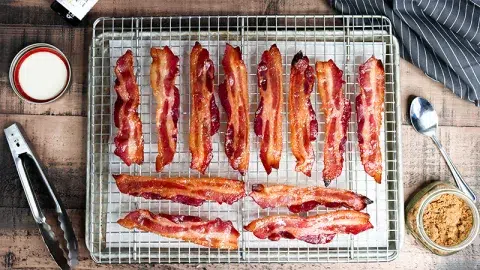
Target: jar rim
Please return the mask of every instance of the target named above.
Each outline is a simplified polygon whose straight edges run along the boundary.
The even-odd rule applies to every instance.
[[[13,90],[18,97],[24,101],[28,103],[37,104],[47,104],[55,101],[58,99],[70,88],[72,80],[72,68],[69,60],[65,54],[58,48],[50,44],[46,43],[34,43],[25,47],[19,51],[13,59],[10,65],[9,74],[9,78],[10,84]],[[31,51],[37,50],[44,48],[52,51],[54,53],[64,62],[67,69],[67,80],[64,85],[62,90],[54,97],[46,100],[41,100],[29,99],[25,97],[17,87],[17,85],[15,81],[16,75],[15,73],[18,67],[19,61],[27,54]]]
[[[428,245],[439,250],[450,252],[454,252],[459,251],[465,248],[471,244],[475,239],[479,232],[480,228],[480,214],[474,202],[469,198],[461,191],[456,189],[447,189],[445,190],[438,190],[428,195],[422,202],[417,213],[416,223],[420,236],[426,241]],[[461,242],[456,245],[447,247],[448,246],[443,246],[436,243],[431,239],[428,236],[423,225],[423,213],[426,208],[433,200],[444,194],[452,194],[459,197],[466,202],[472,211],[473,226],[470,231],[468,236]]]

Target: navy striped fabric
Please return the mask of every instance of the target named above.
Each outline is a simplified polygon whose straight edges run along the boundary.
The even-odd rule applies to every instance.
[[[395,34],[401,45],[401,57],[411,62],[422,70],[430,77],[441,82],[461,98],[473,102],[480,107],[480,0],[348,0],[331,0],[331,5],[342,13],[347,14],[386,15],[392,23]]]

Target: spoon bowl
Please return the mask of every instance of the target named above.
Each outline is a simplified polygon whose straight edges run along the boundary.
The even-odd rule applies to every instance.
[[[420,133],[426,135],[430,137],[436,135],[436,131],[438,124],[438,117],[433,107],[427,100],[420,97],[416,97],[412,102],[410,108],[410,114],[411,122],[415,130]]]

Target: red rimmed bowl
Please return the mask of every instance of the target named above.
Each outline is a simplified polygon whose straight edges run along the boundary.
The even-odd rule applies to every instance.
[[[66,56],[59,49],[52,45],[44,43],[35,43],[23,48],[15,57],[10,65],[9,78],[11,86],[15,93],[23,100],[30,103],[41,104],[49,103],[54,101],[61,97],[65,91],[69,88],[71,80],[71,66]],[[32,62],[32,55],[38,61],[44,59],[52,59],[56,63],[42,63],[44,67],[40,74],[32,74],[39,70]],[[36,90],[34,85],[37,84],[39,91],[45,90],[45,85],[41,85],[42,81],[50,83],[54,82],[56,89],[49,89],[45,92],[38,95],[28,94]],[[57,69],[61,68],[61,78],[54,69],[49,70],[49,64],[54,64]],[[37,78],[38,82],[26,82],[25,80]],[[28,70],[20,74],[23,66],[26,70],[28,65]],[[60,67],[63,63],[65,69]],[[37,97],[42,95],[42,98]],[[37,53],[42,53],[41,55]],[[24,79],[22,83],[22,78]]]

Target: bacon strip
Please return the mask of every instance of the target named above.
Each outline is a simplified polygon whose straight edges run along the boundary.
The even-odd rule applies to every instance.
[[[267,174],[271,174],[272,168],[278,169],[281,157],[283,141],[282,130],[282,113],[283,99],[282,60],[280,52],[274,43],[267,52],[266,50],[262,55],[261,61],[258,66],[257,71],[258,83],[261,99],[255,116],[254,127],[255,134],[260,138],[260,157]]]
[[[348,123],[351,115],[351,108],[350,101],[344,97],[343,88],[344,81],[342,80],[343,71],[338,68],[331,59],[327,62],[316,62],[316,69],[318,84],[318,92],[322,101],[322,109],[326,118],[325,128],[324,155],[324,161],[323,178],[326,186],[341,174],[344,160],[345,145],[347,138]]]
[[[247,70],[245,65],[242,59],[241,52],[239,47],[233,47],[227,43],[224,56],[222,63],[225,74],[225,81],[219,85],[219,95],[222,105],[226,112],[228,118],[227,127],[225,138],[225,151],[231,166],[234,170],[238,170],[243,176],[248,169],[249,161],[249,114],[248,93]]]
[[[238,239],[240,235],[233,225],[231,221],[223,221],[217,217],[215,220],[204,220],[198,217],[194,216],[159,214],[154,214],[147,210],[140,209],[129,213],[126,217],[117,221],[118,224],[128,229],[138,229],[143,231],[150,232],[166,237],[183,240],[207,247],[223,249],[238,249]]]
[[[172,162],[176,149],[177,137],[178,131],[177,126],[179,114],[179,91],[175,84],[175,77],[178,76],[179,70],[178,68],[179,58],[175,56],[168,46],[161,48],[151,48],[151,56],[153,60],[151,65],[150,74],[150,80],[157,106],[156,113],[156,125],[158,132],[158,154],[156,158],[156,171],[159,172],[163,170],[164,166]]]
[[[201,205],[206,201],[215,201],[221,204],[226,203],[230,205],[237,201],[245,196],[245,187],[242,181],[217,177],[213,178],[188,178],[184,177],[166,178],[160,178],[149,176],[136,176],[121,174],[119,175],[113,175],[118,188],[122,193],[144,198],[149,199],[165,199],[188,205],[197,206]]]
[[[243,228],[253,233],[258,238],[263,239],[267,238],[272,241],[278,241],[280,238],[295,239],[301,240],[313,244],[325,244],[331,242],[337,233],[357,234],[374,227],[369,221],[369,214],[350,210],[338,210],[338,211],[321,214],[304,218],[296,215],[283,215],[269,216],[255,220]]]
[[[116,148],[114,152],[119,157],[129,166],[133,163],[142,164],[144,159],[144,143],[142,131],[142,124],[137,111],[140,99],[139,94],[139,89],[135,78],[133,66],[134,57],[131,50],[127,50],[125,54],[118,59],[114,71],[117,77],[114,88],[117,94],[117,99],[115,103],[114,114],[114,120],[115,126],[119,129],[114,141]]]
[[[309,59],[300,51],[293,57],[290,78],[289,103],[289,127],[291,135],[291,148],[293,153],[297,160],[295,171],[301,172],[310,177],[313,164],[315,159],[313,147],[310,142],[315,140],[318,132],[318,123],[310,99],[310,95],[313,89],[315,78],[313,69],[309,64]]]
[[[358,80],[360,87],[360,93],[356,98],[356,107],[358,128],[357,132],[360,151],[361,160],[365,170],[368,174],[374,178],[377,183],[381,183],[382,173],[382,158],[380,146],[380,131],[382,123],[382,114],[384,110],[385,78],[384,68],[381,61],[372,56],[372,57],[359,67],[359,76]]]
[[[311,187],[298,187],[286,185],[275,185],[266,187],[260,183],[252,186],[252,193],[249,194],[257,204],[263,208],[272,208],[282,206],[287,206],[292,213],[306,212],[313,209],[318,205],[335,208],[343,206],[358,211],[363,210],[367,205],[374,202],[365,196],[346,190],[331,188],[325,188],[317,186]]]
[[[219,111],[213,94],[214,88],[214,64],[210,58],[208,50],[203,48],[199,42],[196,42],[192,50],[190,57],[190,80],[192,100],[191,107],[190,124],[189,147],[192,157],[190,168],[198,171],[204,174],[210,163],[213,156],[212,151],[212,136],[217,133],[220,125],[219,118]]]

